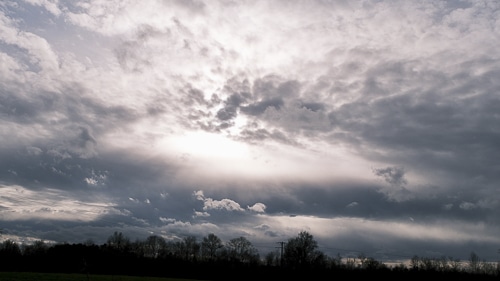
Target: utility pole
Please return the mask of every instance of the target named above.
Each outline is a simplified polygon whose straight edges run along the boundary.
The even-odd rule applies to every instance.
[[[280,243],[280,266],[283,266],[284,249],[284,246],[286,243],[282,241],[281,242],[277,242],[279,245]]]

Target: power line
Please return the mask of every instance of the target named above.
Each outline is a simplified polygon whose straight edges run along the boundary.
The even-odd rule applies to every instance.
[[[281,244],[279,245],[281,246],[276,248],[280,248],[280,265],[283,266],[283,262],[284,250],[284,245],[287,243],[283,241],[281,241],[276,243]]]

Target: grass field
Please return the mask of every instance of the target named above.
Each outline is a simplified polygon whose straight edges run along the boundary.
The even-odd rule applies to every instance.
[[[195,281],[197,280],[185,279],[166,278],[152,277],[124,276],[100,275],[90,275],[88,276],[84,274],[69,274],[47,273],[16,272],[0,272],[0,281]]]

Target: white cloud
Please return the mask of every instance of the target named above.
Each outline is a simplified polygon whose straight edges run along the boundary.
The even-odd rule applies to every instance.
[[[445,210],[451,210],[452,209],[454,205],[452,204],[446,204],[441,207]]]
[[[92,178],[85,178],[84,180],[87,184],[92,185],[94,186],[98,184],[98,181],[96,179]]]
[[[41,6],[51,13],[56,16],[58,16],[63,12],[59,9],[58,4],[58,0],[24,0],[24,1],[33,5]]]
[[[199,190],[194,192],[193,193],[197,200],[204,202],[203,210],[207,211],[210,210],[220,210],[233,211],[244,212],[245,210],[240,205],[240,204],[231,199],[213,200],[215,199],[205,197],[203,191]],[[251,206],[247,206],[247,210],[259,213],[264,213],[266,208],[265,204],[261,203],[256,203]],[[198,216],[202,213],[197,212],[196,216]]]
[[[210,217],[210,214],[207,212],[200,212],[195,210],[194,213],[193,218],[204,217]]]
[[[266,208],[266,205],[262,203],[256,203],[252,206],[247,206],[247,209],[258,213],[264,213]]]
[[[36,220],[40,219],[58,221],[78,221],[87,222],[94,221],[108,214],[115,213],[114,206],[112,203],[94,201],[90,202],[83,201],[73,197],[68,193],[63,191],[52,189],[43,189],[36,191],[30,190],[21,186],[14,186],[0,185],[1,196],[2,200],[0,204],[0,219],[6,221],[15,221]]]
[[[84,178],[84,180],[88,185],[95,186],[105,186],[105,184],[107,177],[107,171],[102,171],[104,172],[99,171],[91,170],[91,176],[89,177]]]
[[[459,207],[464,210],[470,210],[474,209],[478,207],[476,204],[469,202],[463,202],[461,203],[460,203]]]
[[[196,199],[200,201],[204,201],[205,199],[204,192],[201,190],[197,190],[199,191],[194,191],[193,194],[196,198]]]
[[[59,58],[45,38],[39,36],[33,33],[17,29],[17,23],[7,17],[4,13],[0,11],[0,21],[1,25],[0,30],[0,40],[10,45],[14,45],[27,51],[30,57],[30,62],[40,67],[45,71],[57,71],[59,68]]]
[[[159,220],[163,222],[168,224],[169,223],[174,223],[176,220],[172,218],[160,217],[159,216]]]
[[[346,207],[349,208],[354,208],[358,206],[359,204],[359,203],[354,201],[354,202],[349,203]]]
[[[204,205],[203,210],[217,210],[236,211],[244,211],[238,203],[230,199],[215,200],[211,198],[205,198],[204,201]]]
[[[47,154],[57,159],[63,160],[66,159],[73,157],[66,151],[60,151],[53,149],[51,149],[47,151]]]
[[[258,225],[254,227],[255,229],[262,230],[266,230],[270,229],[270,226],[266,224],[260,224],[262,225]]]
[[[27,147],[26,149],[28,153],[28,154],[33,155],[41,155],[43,152],[43,150],[37,147],[29,146],[31,147]]]

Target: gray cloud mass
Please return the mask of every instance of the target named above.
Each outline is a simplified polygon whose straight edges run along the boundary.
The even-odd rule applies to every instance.
[[[498,260],[497,248],[500,243],[499,195],[500,171],[500,101],[499,4],[495,1],[429,1],[407,2],[379,1],[239,1],[159,1],[1,1],[0,5],[0,239],[83,242],[88,239],[103,243],[115,230],[135,239],[157,234],[171,239],[215,233],[224,240],[245,236],[264,253],[304,229],[314,235],[323,251],[332,256],[362,254],[389,261],[407,259],[414,255],[435,257],[448,256],[466,260],[472,250],[487,261]]]

